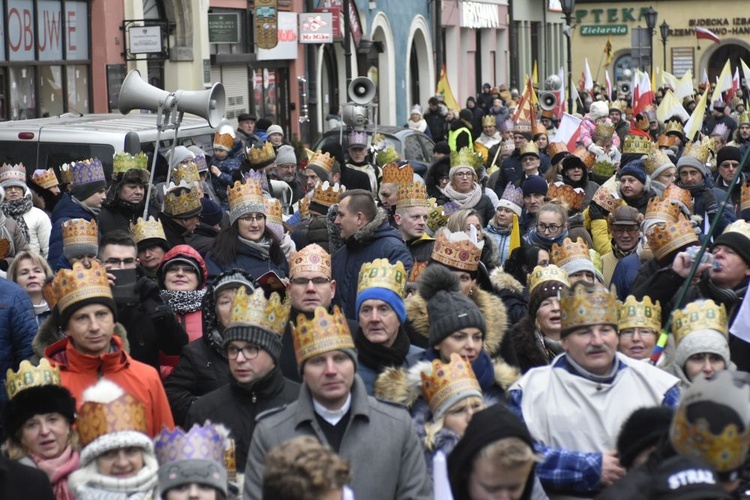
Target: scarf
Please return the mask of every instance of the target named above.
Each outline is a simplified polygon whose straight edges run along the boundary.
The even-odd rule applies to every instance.
[[[20,199],[11,201],[5,201],[0,205],[4,214],[9,217],[13,218],[23,233],[27,241],[30,241],[29,233],[29,229],[23,217],[24,214],[30,211],[33,205],[31,197],[24,197]]]
[[[364,334],[360,327],[355,334],[355,344],[359,361],[368,367],[379,373],[388,367],[403,365],[410,347],[410,342],[408,337],[402,328],[400,328],[391,347],[387,347],[382,344],[375,344],[369,341]]]
[[[612,252],[618,261],[629,255],[630,255],[636,252],[638,248],[638,245],[634,246],[631,250],[627,251],[621,250],[613,240],[611,243]]]
[[[47,302],[43,300],[40,304],[32,304],[34,309],[35,316],[38,316],[42,314],[46,313],[50,311],[50,308]]]
[[[189,291],[184,291],[162,290],[160,293],[162,298],[168,303],[175,314],[184,314],[200,310],[202,306],[202,300],[206,292],[205,287],[204,289]]]
[[[101,209],[99,208],[90,207],[86,205],[82,202],[73,196],[69,197],[71,198],[72,202],[76,204],[94,216],[94,218],[97,218],[99,214]]]
[[[158,464],[153,454],[143,452],[144,467],[134,476],[122,479],[100,474],[97,469],[95,460],[71,475],[71,484],[74,491],[76,500],[150,500],[156,498],[155,492],[158,482]]]
[[[224,347],[224,340],[221,334],[217,328],[210,328],[208,335],[208,342],[211,348],[217,353],[226,359],[226,350]]]
[[[452,202],[458,206],[458,209],[471,208],[475,207],[479,202],[483,193],[481,186],[475,182],[472,189],[469,193],[458,193],[449,183],[445,188],[441,190],[445,196],[447,196]]]
[[[426,120],[423,119],[423,118],[415,122],[409,119],[407,123],[409,128],[414,130],[418,130],[422,132],[425,132],[427,125]]]
[[[534,338],[538,348],[543,352],[548,363],[558,355],[563,352],[561,342],[548,338],[537,329],[534,329]]]
[[[75,498],[68,486],[68,476],[79,468],[79,453],[69,444],[59,457],[51,459],[46,459],[32,455],[30,457],[39,469],[46,473],[53,487],[56,500],[74,500]]]
[[[529,244],[537,245],[548,250],[550,250],[553,244],[557,244],[561,246],[563,241],[568,235],[568,231],[564,230],[560,235],[554,238],[548,238],[542,235],[537,231],[536,227],[532,227],[527,236],[527,240]]]
[[[248,247],[258,254],[259,254],[260,258],[266,260],[270,259],[270,250],[271,242],[270,238],[265,234],[262,239],[258,242],[254,242],[250,240],[245,239],[241,237],[238,237],[240,242]]]

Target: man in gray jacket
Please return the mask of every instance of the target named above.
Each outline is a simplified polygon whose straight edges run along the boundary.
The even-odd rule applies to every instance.
[[[251,443],[246,466],[243,495],[244,500],[261,500],[262,480],[266,452],[284,442],[299,435],[312,435],[349,461],[353,475],[352,489],[357,500],[404,499],[432,499],[432,491],[421,447],[408,414],[405,410],[379,401],[367,395],[364,384],[356,372],[356,353],[346,319],[338,308],[331,314],[319,306],[310,320],[301,314],[293,329],[295,351],[303,382],[298,400],[284,408],[270,411],[259,417]]]

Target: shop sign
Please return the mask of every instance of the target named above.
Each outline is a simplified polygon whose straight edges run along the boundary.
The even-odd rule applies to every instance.
[[[240,43],[240,18],[238,13],[208,13],[208,34],[209,44],[227,43],[232,44]]]
[[[478,29],[485,28],[501,28],[498,5],[492,4],[467,1],[461,3],[460,20],[460,26],[464,28]]]
[[[261,61],[266,60],[289,60],[296,59],[298,55],[298,14],[291,12],[278,12],[278,44],[272,49],[264,49],[258,48],[257,53],[257,60]]]
[[[363,33],[359,18],[359,13],[356,4],[354,0],[348,0],[349,4],[349,23],[351,35],[356,45],[358,45]],[[327,9],[338,8],[343,14],[344,10],[344,0],[322,0],[319,4],[319,8],[323,8]],[[341,31],[343,34],[343,27],[341,27]],[[343,15],[342,17],[341,23],[343,23]]]
[[[160,26],[131,26],[128,30],[129,53],[134,54],[158,53],[162,52],[162,34]]]
[[[35,51],[38,50],[38,60],[82,60],[89,59],[88,28],[88,4],[84,1],[77,2],[69,1],[63,4],[56,0],[38,0],[36,10],[36,18],[34,18],[34,0],[7,0],[7,38],[0,27],[0,32],[7,41],[8,55],[7,59],[13,61],[32,61],[36,59]],[[0,60],[6,60],[5,45],[0,43]]]
[[[584,25],[580,27],[580,34],[583,36],[618,35],[626,35],[628,32],[628,26],[623,24],[619,24],[615,25]]]
[[[332,33],[334,41],[343,41],[343,25],[342,12],[337,8],[333,7],[331,8],[320,8],[315,10],[315,12],[320,13],[330,13],[332,17],[332,21],[331,25],[332,29]]]
[[[333,17],[331,13],[303,13],[299,15],[299,37],[300,43],[333,43]]]
[[[736,17],[734,18],[716,18],[688,19],[688,28],[670,28],[669,32],[669,36],[686,36],[695,37],[695,27],[701,27],[709,29],[714,33],[721,37],[727,36],[750,35],[750,18],[746,17]]]

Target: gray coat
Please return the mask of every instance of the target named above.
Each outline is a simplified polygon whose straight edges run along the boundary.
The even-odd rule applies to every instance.
[[[421,447],[409,415],[405,410],[367,396],[364,384],[357,374],[352,388],[351,417],[338,454],[350,462],[353,476],[352,486],[356,500],[408,499],[415,500],[432,498],[431,483],[427,473]],[[251,443],[246,466],[243,500],[261,500],[263,470],[266,452],[295,436],[310,435],[317,437],[320,442],[327,444],[325,437],[314,415],[312,396],[306,384],[303,384],[297,401],[278,411],[271,411],[259,418]]]

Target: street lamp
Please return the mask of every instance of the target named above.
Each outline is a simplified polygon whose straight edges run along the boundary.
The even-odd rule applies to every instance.
[[[667,68],[667,42],[669,35],[669,26],[665,19],[660,26],[660,32],[662,39],[663,47],[664,69],[666,72]]]
[[[567,91],[568,89],[568,112],[573,113],[572,82],[572,57],[571,50],[572,28],[572,17],[575,7],[575,0],[560,0],[562,10],[564,15],[567,28],[567,62],[568,84]]]
[[[649,31],[650,41],[650,45],[649,49],[650,53],[650,68],[653,72],[653,38],[654,32],[656,25],[658,13],[650,6],[645,13],[647,27]]]

